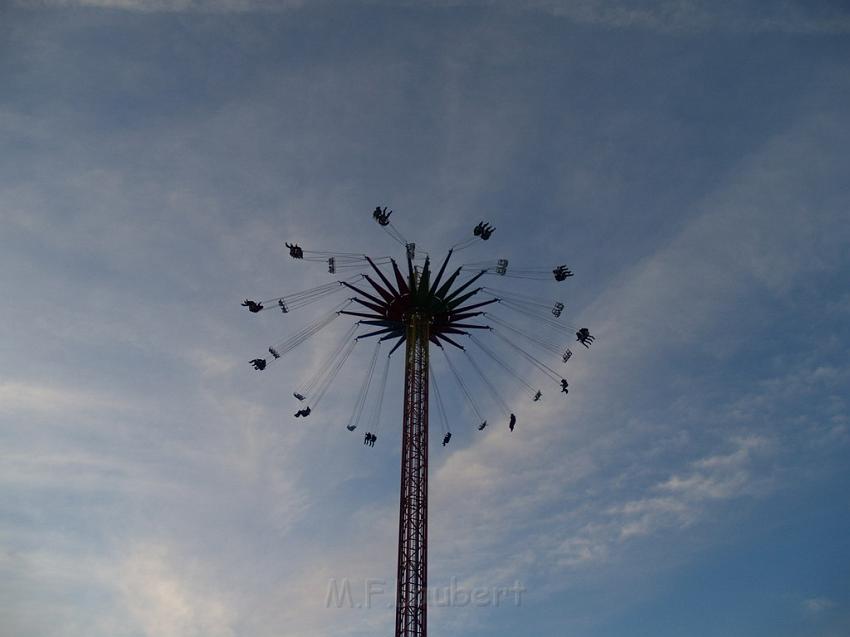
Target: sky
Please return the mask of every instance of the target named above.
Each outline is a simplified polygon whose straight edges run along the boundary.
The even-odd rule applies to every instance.
[[[547,268],[566,262],[576,275],[564,282],[488,278],[486,284],[565,303],[564,322],[589,327],[597,341],[561,366],[571,385],[566,397],[550,382],[538,404],[492,365],[485,367],[520,418],[514,433],[467,367],[462,367],[491,424],[484,432],[436,352],[434,365],[454,436],[446,448],[432,416],[429,578],[438,595],[428,612],[431,633],[454,637],[552,635],[571,637],[843,637],[850,633],[850,288],[850,9],[840,1],[510,1],[333,2],[300,0],[9,0],[0,5],[0,629],[1,637],[357,637],[392,632],[397,533],[401,390],[397,359],[373,449],[345,429],[372,345],[358,347],[319,410],[297,421],[291,393],[333,348],[346,326],[339,321],[260,374],[247,362],[326,311],[333,301],[287,314],[246,312],[241,299],[275,297],[332,281],[323,264],[292,260],[284,246],[401,257],[404,249],[371,220],[371,209],[387,204],[397,230],[437,259],[485,219],[497,228],[492,238],[456,254],[457,263],[509,258],[510,267]],[[534,385],[548,382],[514,355],[511,361]],[[349,586],[352,603],[328,601],[334,586]],[[463,592],[480,592],[482,603],[464,603]]]

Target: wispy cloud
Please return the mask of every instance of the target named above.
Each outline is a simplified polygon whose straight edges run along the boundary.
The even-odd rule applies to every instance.
[[[119,399],[113,394],[100,394],[66,385],[48,385],[39,383],[20,381],[0,382],[0,415],[12,412],[64,414],[71,412],[99,410],[109,408],[127,407],[128,403]]]
[[[190,557],[173,552],[163,545],[150,544],[131,547],[125,559],[120,562],[115,573],[115,584],[133,624],[146,635],[161,635],[165,637],[199,636],[228,637],[236,634],[235,625],[237,614],[227,601],[217,596],[215,590],[209,590],[206,583],[212,581],[211,573],[203,573],[203,566]]]
[[[832,608],[835,606],[835,602],[827,598],[819,597],[805,599],[802,604],[805,610],[810,613],[816,615]]]
[[[751,455],[759,451],[763,453],[769,449],[770,443],[763,438],[753,436],[731,441],[732,451],[703,458],[693,462],[687,470],[653,486],[650,491],[660,492],[658,496],[651,495],[627,502],[608,511],[619,520],[621,539],[647,534],[670,525],[685,527],[697,522],[709,502],[727,500],[751,493],[755,495],[751,482],[752,478]]]
[[[728,7],[701,0],[666,0],[658,2],[624,2],[620,0],[526,0],[519,2],[504,0],[428,0],[424,2],[404,2],[400,4],[413,7],[500,9],[507,12],[529,12],[542,13],[578,24],[610,29],[633,29],[667,33],[693,33],[709,31],[752,33],[777,33],[821,35],[850,33],[850,15],[840,7],[818,9],[800,2],[765,3],[747,2]],[[333,6],[324,0],[14,0],[18,6],[33,8],[44,7],[86,7],[149,13],[157,12],[236,13],[291,11],[304,8]],[[399,5],[382,0],[365,0],[363,8]]]
[[[188,12],[222,13],[237,12],[280,11],[305,7],[311,0],[15,0],[16,5],[30,8],[47,7],[84,7],[130,11],[146,13],[161,12],[175,13]]]
[[[803,3],[778,3],[768,6],[763,3],[737,3],[733,9],[720,6],[716,3],[685,0],[669,0],[662,2],[640,2],[626,3],[616,0],[570,2],[561,0],[533,0],[527,6],[532,9],[545,11],[578,23],[610,28],[638,29],[672,33],[713,31],[750,32],[766,32],[838,34],[850,31],[850,15],[845,11],[834,9],[819,15],[810,11]]]

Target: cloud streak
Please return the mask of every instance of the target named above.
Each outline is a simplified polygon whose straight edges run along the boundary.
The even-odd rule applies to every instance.
[[[544,14],[580,25],[610,29],[640,30],[673,34],[711,32],[752,33],[773,33],[807,35],[838,35],[850,32],[850,14],[837,7],[818,10],[804,3],[788,2],[767,6],[757,3],[740,3],[732,9],[711,2],[687,0],[668,0],[660,2],[623,2],[619,0],[526,0],[522,2],[510,2],[503,0],[429,0],[428,2],[400,3],[409,7],[427,7],[439,10],[450,8],[498,9],[510,13],[523,12]],[[28,8],[55,8],[82,7],[146,13],[238,13],[289,12],[300,9],[328,7],[326,0],[15,0],[16,6]],[[372,0],[362,4],[375,8],[398,5],[380,0]]]

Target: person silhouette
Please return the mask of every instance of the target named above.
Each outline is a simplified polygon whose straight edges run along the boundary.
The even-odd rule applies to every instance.
[[[496,228],[490,226],[490,224],[482,221],[474,227],[473,232],[474,236],[480,236],[484,240],[488,240]]]
[[[296,244],[291,244],[287,242],[285,245],[290,250],[290,256],[296,259],[303,259],[303,249]]]
[[[387,207],[382,208],[377,206],[373,213],[373,218],[382,226],[387,226],[390,222],[389,218],[392,213],[392,209],[387,213]]]
[[[579,342],[587,348],[594,342],[595,338],[590,333],[588,328],[582,328],[576,332],[577,341]]]
[[[473,232],[474,236],[480,236],[484,240],[488,240],[496,228],[490,226],[490,224],[482,221],[474,227]]]
[[[568,277],[573,276],[573,273],[564,265],[560,265],[553,270],[553,274],[556,281],[564,281]]]

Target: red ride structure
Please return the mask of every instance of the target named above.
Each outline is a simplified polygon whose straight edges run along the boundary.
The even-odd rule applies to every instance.
[[[287,244],[292,258],[327,262],[331,273],[368,266],[376,278],[365,273],[293,295],[257,302],[247,300],[242,304],[254,313],[277,306],[284,314],[347,287],[355,295],[287,340],[268,348],[273,360],[257,358],[250,362],[259,371],[318,332],[341,314],[359,318],[318,374],[293,394],[299,400],[308,403],[294,415],[305,418],[314,410],[359,340],[379,337],[349,428],[352,432],[360,421],[381,342],[393,341],[383,376],[376,412],[378,418],[391,355],[405,343],[405,354],[395,632],[396,637],[425,637],[427,632],[429,400],[429,349],[433,344],[445,353],[445,346],[463,351],[507,417],[509,410],[496,389],[457,337],[469,337],[480,349],[529,390],[532,401],[539,401],[542,392],[532,387],[500,356],[470,334],[470,330],[495,331],[508,345],[567,392],[567,382],[555,370],[516,343],[517,334],[561,357],[565,364],[572,354],[563,354],[563,346],[542,336],[540,330],[530,334],[482,310],[487,306],[497,303],[555,329],[575,329],[556,322],[564,306],[559,302],[545,306],[525,296],[472,286],[485,274],[508,275],[507,260],[501,259],[492,264],[464,264],[446,278],[446,269],[454,251],[469,246],[474,239],[464,241],[450,249],[433,280],[428,256],[421,267],[414,267],[415,246],[406,242],[389,222],[389,213],[379,208],[372,214],[391,236],[407,247],[407,271],[404,275],[393,258],[376,259],[351,253],[308,252],[294,244]],[[526,269],[512,273],[517,278],[527,279],[555,277],[558,282],[573,274],[563,265],[552,270]],[[479,419],[483,416],[466,384],[447,354],[447,363]],[[474,236],[487,240],[495,229],[482,222],[474,229]],[[585,327],[575,333],[578,341],[587,347],[594,340]],[[493,297],[476,303],[467,303],[483,290]],[[459,286],[454,285],[464,271],[475,271],[474,275]],[[378,329],[355,336],[358,326],[371,326]],[[391,265],[391,282],[378,265]],[[540,308],[551,308],[552,319],[539,313]],[[370,284],[370,292],[354,284],[360,281]],[[374,446],[375,436],[367,432],[366,443]],[[515,427],[516,417],[510,412],[510,431]],[[439,409],[445,421],[445,410],[440,398]],[[350,309],[352,302],[359,305],[358,312]],[[500,333],[503,328],[510,331],[510,338]],[[450,431],[443,441],[444,447],[451,437]],[[481,321],[492,318],[496,326]],[[477,429],[483,430],[487,423],[485,419]]]
[[[480,272],[464,284],[453,290],[452,286],[462,271],[462,267],[457,269],[444,284],[440,285],[451,255],[450,250],[435,279],[431,282],[430,261],[427,257],[421,272],[417,272],[408,256],[408,277],[403,276],[395,261],[391,261],[396,282],[394,287],[371,259],[366,259],[382,283],[368,276],[364,277],[379,296],[375,296],[347,282],[343,284],[358,294],[353,300],[374,313],[370,314],[341,310],[341,314],[350,314],[364,318],[363,323],[382,327],[360,338],[381,335],[381,340],[397,338],[393,351],[402,344],[406,343],[399,518],[396,620],[395,634],[400,637],[425,637],[427,624],[428,461],[428,389],[429,345],[433,343],[442,348],[442,342],[463,349],[450,335],[469,335],[468,329],[489,329],[487,325],[466,323],[462,321],[484,314],[474,310],[497,300],[466,306],[461,305],[483,289],[477,288],[462,295],[485,271]]]
[[[428,513],[428,322],[415,314],[408,323],[406,338],[405,377],[400,490],[396,617],[395,635],[425,637],[427,624],[427,571]]]

